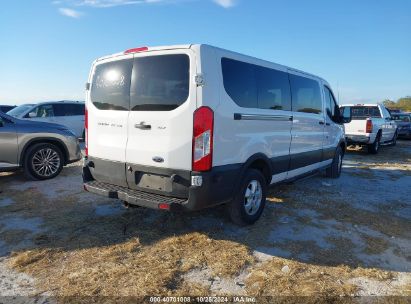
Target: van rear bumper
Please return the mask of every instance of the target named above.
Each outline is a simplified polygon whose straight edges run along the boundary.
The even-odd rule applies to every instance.
[[[210,172],[190,172],[190,176],[201,176],[202,182],[202,186],[192,186],[188,187],[188,198],[182,198],[172,197],[169,195],[163,195],[140,190],[131,189],[128,187],[98,181],[93,178],[89,168],[85,165],[83,168],[83,174],[84,190],[110,198],[119,199],[128,203],[134,205],[156,209],[167,209],[171,211],[194,211],[203,209],[230,202],[242,168],[240,164],[238,165],[231,165],[215,167]]]

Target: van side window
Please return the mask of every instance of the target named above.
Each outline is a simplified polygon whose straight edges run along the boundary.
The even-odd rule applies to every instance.
[[[133,62],[131,58],[126,60],[123,60],[105,63],[96,66],[91,87],[90,98],[93,104],[100,110],[129,110],[130,104],[130,85],[132,68]]]
[[[289,83],[288,74],[284,72],[271,69],[263,67],[256,67],[257,71],[258,93],[258,107],[264,109],[282,110],[291,111],[291,102],[290,87]]]
[[[255,108],[279,110],[291,110],[291,100],[288,74],[284,72],[227,58],[222,58],[222,67],[224,86],[227,93],[235,103],[241,107],[250,108]]]
[[[184,103],[189,98],[190,74],[190,60],[188,55],[182,54],[175,54],[173,55],[167,55],[151,56],[135,58],[132,77],[130,107],[132,111],[170,111],[175,109]]]
[[[241,107],[248,108],[258,108],[257,97],[258,96],[255,70],[254,65],[239,61],[226,58],[222,58],[222,63],[223,81],[225,89],[227,93],[236,104]]]
[[[322,112],[322,100],[320,92],[320,88],[318,82],[314,80],[308,78],[295,75],[289,73],[292,95],[292,105],[293,111],[300,112],[319,114]]]

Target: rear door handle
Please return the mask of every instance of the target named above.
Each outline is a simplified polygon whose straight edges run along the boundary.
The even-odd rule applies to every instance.
[[[135,124],[135,128],[137,128],[143,130],[149,130],[151,129],[151,125],[148,125],[144,123],[146,122],[142,122],[138,124]]]

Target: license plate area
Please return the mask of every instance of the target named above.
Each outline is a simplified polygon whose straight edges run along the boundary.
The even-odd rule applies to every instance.
[[[159,191],[172,192],[172,182],[170,176],[150,173],[142,172],[136,172],[135,175],[135,185],[140,188],[149,189]]]

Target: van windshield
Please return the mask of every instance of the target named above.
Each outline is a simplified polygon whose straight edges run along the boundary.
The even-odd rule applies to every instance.
[[[91,88],[91,100],[98,109],[105,110],[157,111],[170,111],[180,106],[188,99],[189,93],[189,73],[190,65],[188,56],[183,54],[176,54],[174,55],[164,55],[141,57],[131,59],[100,64],[96,67]]]

